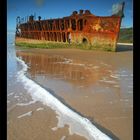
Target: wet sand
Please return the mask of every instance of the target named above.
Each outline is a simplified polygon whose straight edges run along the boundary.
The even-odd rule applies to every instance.
[[[133,51],[126,51],[114,53],[110,52],[93,51],[72,49],[26,49],[17,51],[17,56],[22,56],[22,58],[28,65],[30,67],[27,76],[31,78],[48,90],[63,102],[75,110],[88,118],[92,121],[100,125],[104,128],[112,132],[118,139],[129,140],[133,139],[133,87],[132,83],[133,75]],[[48,138],[49,140],[62,139],[66,139],[81,140],[85,138],[77,135],[70,135],[68,130],[69,126],[65,126],[64,128],[60,128],[55,131],[52,130],[52,128],[57,126],[57,120],[55,112],[48,108],[44,106],[46,110],[35,111],[37,104],[34,104],[30,107],[22,107],[22,112],[20,107],[15,107],[14,110],[10,111],[8,117],[9,115],[8,132],[9,140],[14,139],[27,139],[27,137],[33,139],[43,139]],[[31,116],[24,117],[19,119],[16,117],[23,112],[29,112],[30,110],[34,110]]]
[[[75,135],[69,135],[69,127],[67,126],[62,127],[64,128],[58,128],[56,131],[55,129],[57,122],[56,114],[51,109],[47,107],[42,105],[42,104],[38,102],[33,105],[24,106],[24,107],[17,106],[12,110],[8,113],[8,140],[39,140],[37,139],[44,140],[46,139],[51,140],[62,140],[66,139],[71,140],[75,139],[76,140],[85,140],[83,137]],[[30,115],[26,115],[24,114],[28,113],[31,112],[31,114]]]

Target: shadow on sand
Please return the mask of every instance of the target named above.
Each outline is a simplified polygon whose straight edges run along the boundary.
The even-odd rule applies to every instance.
[[[116,52],[131,51],[133,50],[133,45],[117,45]]]

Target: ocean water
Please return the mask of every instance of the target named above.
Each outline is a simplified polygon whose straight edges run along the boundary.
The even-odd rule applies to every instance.
[[[17,105],[15,104],[26,102],[24,103],[29,102],[30,99],[31,101],[31,98],[25,89],[23,85],[24,84],[19,81],[18,82],[17,75],[18,71],[22,69],[22,66],[17,62],[16,57],[15,46],[14,42],[15,36],[14,32],[8,32],[7,43],[7,108],[8,106],[7,111],[9,111],[15,107]]]
[[[69,126],[69,130],[71,134],[75,134],[80,135],[84,137],[89,140],[108,140],[112,139],[104,133],[91,123],[88,119],[81,116],[75,112],[65,105],[55,97],[48,91],[39,85],[34,81],[30,79],[26,76],[26,74],[28,67],[22,59],[16,57],[15,47],[14,40],[14,33],[9,31],[8,35],[7,46],[8,46],[7,59],[7,92],[7,111],[8,113],[13,110],[16,106],[23,106],[33,104],[37,102],[38,101],[47,106],[51,108],[57,114],[58,120],[58,126],[56,127],[64,127],[65,124]],[[27,113],[19,116],[16,118],[19,119],[27,115],[31,117],[32,117],[32,113],[31,111]]]

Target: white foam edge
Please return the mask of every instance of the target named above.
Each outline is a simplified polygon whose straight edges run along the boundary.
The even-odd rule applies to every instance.
[[[117,79],[119,78],[117,74],[115,75],[116,74],[111,74],[110,77]]]
[[[45,109],[41,107],[39,108],[37,108],[36,111],[40,111]]]
[[[66,136],[62,136],[60,140],[65,140],[66,138]]]
[[[100,80],[98,81],[110,84],[117,84],[117,82],[116,81],[106,80]]]
[[[12,92],[7,95],[8,96],[10,96],[14,94],[14,92]]]
[[[58,127],[55,127],[51,128],[53,131],[55,131],[59,128]]]
[[[14,98],[19,98],[19,96],[15,95]]]
[[[62,62],[54,62],[54,64],[67,64],[77,66],[85,66],[85,64],[75,63],[70,62],[72,61],[66,61]]]
[[[46,105],[50,107],[51,109],[55,110],[56,113],[60,116],[62,115],[70,119],[68,120],[70,121],[77,125],[81,125],[80,126],[84,131],[81,133],[85,132],[88,133],[88,137],[87,134],[85,137],[85,135],[83,136],[90,140],[111,140],[111,138],[104,133],[91,123],[88,119],[81,116],[75,112],[73,111],[62,103],[56,98],[46,90],[40,86],[30,79],[25,76],[27,69],[28,68],[24,61],[18,58],[17,57],[17,61],[24,67],[18,73],[18,77],[16,78],[20,79],[22,83],[27,85],[24,87],[28,90],[30,87],[34,88],[34,92],[31,93],[33,99],[35,99],[42,102]],[[75,133],[77,134],[76,131]],[[69,123],[68,125],[70,125]]]
[[[34,101],[30,101],[26,103],[18,103],[15,105],[20,106],[26,106],[36,103],[36,100],[32,100]]]
[[[32,111],[30,111],[28,112],[23,114],[17,117],[17,118],[21,118],[27,116],[31,116],[32,115]]]

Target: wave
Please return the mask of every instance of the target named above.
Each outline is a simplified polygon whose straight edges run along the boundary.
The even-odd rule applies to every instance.
[[[8,30],[7,35],[15,35],[15,31],[9,31]]]
[[[22,68],[19,72],[18,70],[17,76],[18,80],[20,80],[23,84],[26,90],[27,90],[30,92],[33,99],[33,100],[40,101],[45,105],[49,106],[49,107],[55,111],[58,116],[57,117],[59,122],[60,126],[64,126],[64,124],[66,124],[70,126],[70,130],[72,134],[73,133],[86,137],[89,140],[109,140],[113,139],[111,138],[104,133],[100,131],[97,127],[92,124],[88,119],[81,116],[77,113],[72,110],[65,105],[50,93],[50,92],[43,88],[32,80],[27,77],[26,77],[25,73],[27,72],[28,67],[25,63],[24,61],[17,57],[17,61],[22,65]],[[63,119],[62,123],[61,121],[62,119]],[[60,123],[61,122],[61,124]]]

